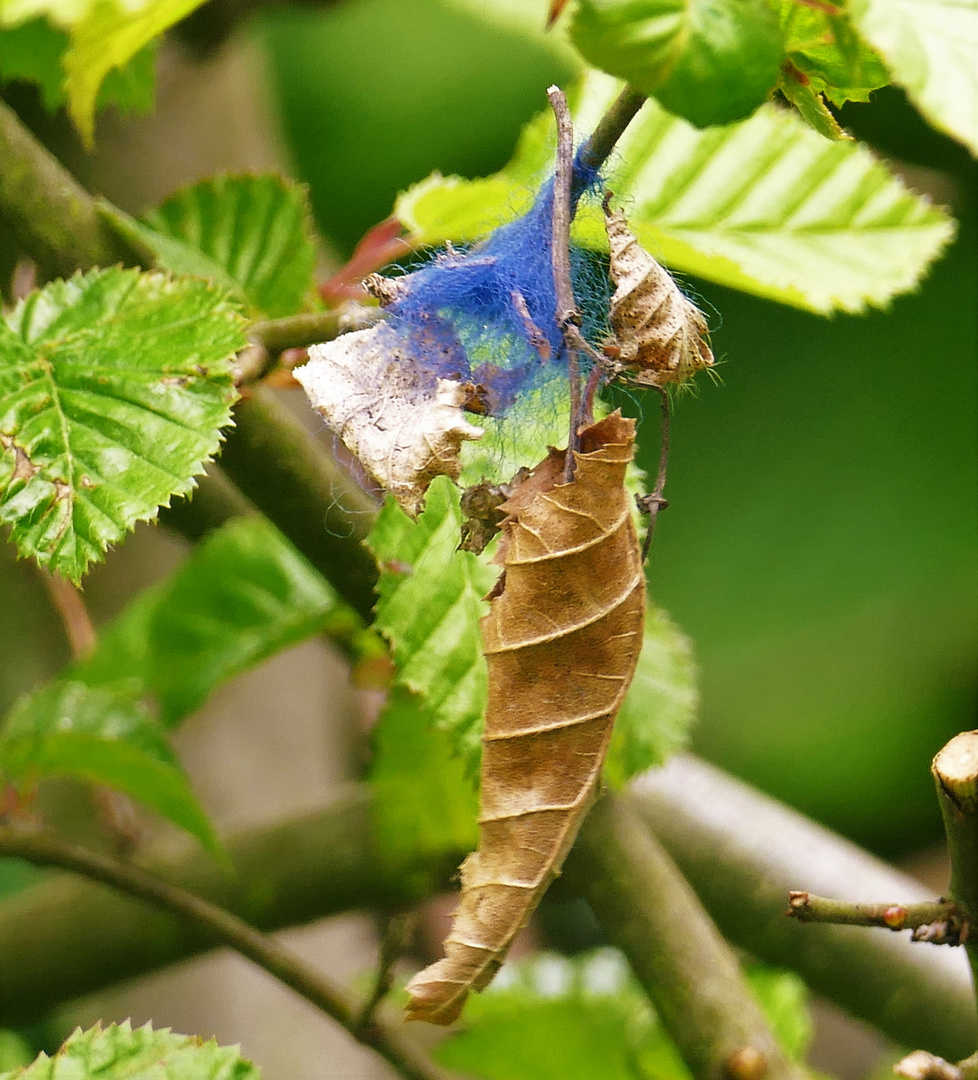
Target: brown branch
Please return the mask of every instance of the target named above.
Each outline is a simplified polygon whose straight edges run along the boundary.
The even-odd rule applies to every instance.
[[[613,943],[622,950],[654,1005],[662,1023],[697,1080],[742,1076],[763,1077],[767,1080],[800,1080],[806,1074],[786,1058],[748,985],[732,949],[722,937],[675,864],[644,826],[629,796],[606,795],[598,801],[585,822],[568,868]]]
[[[563,481],[568,484],[573,478],[575,462],[574,454],[578,451],[582,408],[578,346],[571,329],[579,326],[580,316],[573,293],[569,248],[572,211],[573,149],[573,129],[565,95],[557,86],[550,86],[547,94],[556,119],[557,143],[553,192],[551,255],[556,301],[556,321],[563,335],[570,387],[570,423]]]
[[[82,659],[93,653],[97,640],[97,635],[79,589],[64,578],[36,564],[36,570],[64,627],[72,656],[76,660]]]
[[[134,866],[37,832],[4,828],[0,830],[0,855],[24,860],[38,866],[51,866],[77,873],[177,915],[207,932],[213,940],[229,947],[250,960],[340,1024],[359,1041],[383,1056],[405,1080],[448,1080],[448,1075],[398,1030],[373,1017],[367,1025],[357,1022],[361,1011],[352,998],[279,943],[261,933],[230,912]]]
[[[640,510],[648,514],[649,519],[642,551],[643,562],[648,558],[659,512],[669,506],[668,500],[664,498],[664,489],[666,482],[670,442],[671,414],[668,394],[665,388],[657,387],[660,399],[662,417],[660,443],[660,453],[656,481],[652,493],[642,496],[636,496],[636,502]]]

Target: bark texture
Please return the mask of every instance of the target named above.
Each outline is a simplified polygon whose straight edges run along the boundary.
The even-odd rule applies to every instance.
[[[468,993],[486,986],[563,862],[593,798],[617,712],[634,673],[642,642],[645,590],[639,547],[624,485],[625,470],[632,458],[635,424],[616,413],[583,431],[573,480],[563,485],[564,452],[552,451],[501,507],[507,513],[499,557],[505,569],[482,629],[489,670],[489,694],[484,734],[479,847],[462,865],[462,898],[446,946],[446,957],[419,974],[409,985],[408,1017],[448,1025],[459,1015]]]

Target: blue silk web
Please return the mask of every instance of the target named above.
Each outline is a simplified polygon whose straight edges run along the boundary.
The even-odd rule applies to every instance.
[[[492,232],[484,241],[464,252],[449,249],[418,270],[397,280],[401,290],[385,310],[389,321],[406,343],[410,354],[430,375],[471,384],[476,392],[473,409],[498,417],[506,414],[521,391],[567,375],[567,363],[556,315],[556,300],[551,259],[552,178],[542,185],[529,212]],[[607,275],[591,254],[571,245],[572,282],[585,336],[595,343],[606,333],[609,286]],[[599,174],[574,161],[572,184],[573,209],[599,182]]]

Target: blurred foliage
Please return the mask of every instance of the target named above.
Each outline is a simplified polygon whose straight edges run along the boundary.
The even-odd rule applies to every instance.
[[[704,702],[694,748],[877,850],[893,852],[937,840],[941,830],[927,772],[929,759],[951,733],[973,725],[975,699],[976,585],[975,172],[962,149],[925,126],[898,91],[881,91],[870,104],[846,106],[842,122],[891,158],[914,164],[905,177],[952,206],[962,220],[960,238],[917,294],[898,299],[889,312],[830,321],[700,282],[688,283],[712,307],[722,383],[678,401],[668,493],[673,506],[659,524],[650,573],[653,594],[695,640]],[[475,177],[502,166],[522,124],[540,107],[540,87],[567,74],[547,45],[451,11],[438,0],[358,0],[326,13],[292,12],[265,16],[264,32],[287,137],[300,175],[309,184],[319,224],[341,249],[349,249],[367,227],[389,214],[395,192],[436,168]],[[657,409],[637,398],[625,408],[650,414],[641,434],[645,466],[656,460]]]

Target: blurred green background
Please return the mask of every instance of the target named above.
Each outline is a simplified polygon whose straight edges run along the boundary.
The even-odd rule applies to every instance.
[[[694,738],[695,750],[880,852],[893,855],[940,839],[940,824],[928,771],[930,758],[950,735],[975,725],[978,636],[978,412],[976,366],[975,166],[964,151],[926,127],[897,91],[847,111],[843,122],[906,170],[907,180],[952,206],[961,223],[959,239],[917,294],[899,298],[889,312],[826,320],[694,280],[688,284],[720,313],[713,347],[722,361],[722,385],[703,384],[677,403],[668,493],[673,506],[659,524],[650,570],[653,593],[695,640],[702,674],[702,718]],[[298,175],[310,184],[318,225],[342,254],[391,209],[396,192],[435,170],[477,177],[499,168],[511,153],[520,125],[543,106],[545,86],[572,74],[555,43],[483,20],[459,0],[350,0],[327,12],[292,10],[265,16],[261,29],[284,130]],[[657,454],[657,408],[647,406],[642,458],[649,467]]]

